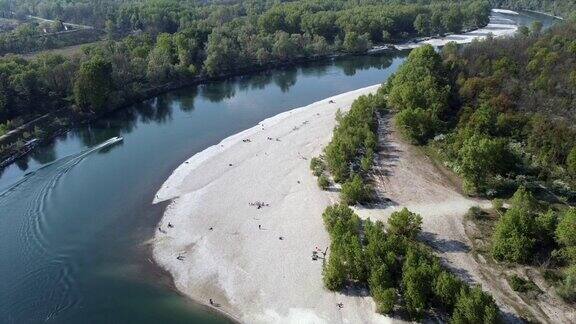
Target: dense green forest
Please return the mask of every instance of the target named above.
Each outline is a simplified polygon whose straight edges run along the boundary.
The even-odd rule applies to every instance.
[[[364,53],[374,44],[421,35],[438,34],[482,26],[488,22],[490,7],[486,1],[466,1],[456,4],[441,0],[422,1],[417,4],[407,1],[300,0],[287,2],[265,1],[196,2],[192,1],[46,1],[1,2],[0,10],[5,16],[33,14],[99,26],[105,29],[108,40],[87,46],[74,55],[40,54],[30,61],[11,55],[0,59],[0,135],[34,118],[58,110],[61,116],[48,127],[42,127],[23,133],[23,137],[1,143],[0,153],[13,151],[32,138],[42,137],[72,120],[104,112],[147,96],[167,86],[172,87],[206,79],[245,72],[297,61],[322,57],[335,53]],[[10,41],[12,47],[20,43]]]
[[[575,244],[576,212],[570,205],[574,204],[576,177],[576,131],[573,126],[576,116],[574,109],[576,78],[576,22],[570,20],[543,33],[537,24],[530,30],[522,28],[515,37],[508,39],[489,39],[461,48],[451,44],[438,53],[431,47],[423,47],[413,51],[406,62],[386,86],[387,106],[397,111],[396,124],[405,136],[416,144],[425,146],[432,156],[440,160],[463,178],[464,188],[468,193],[493,198],[498,197],[507,198],[514,193],[507,208],[503,208],[501,203],[494,203],[497,214],[491,239],[491,255],[497,261],[545,266],[549,270],[564,269],[556,284],[559,293],[568,301],[576,300],[576,261]]]

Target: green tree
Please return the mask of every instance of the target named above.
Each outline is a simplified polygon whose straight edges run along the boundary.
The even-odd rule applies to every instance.
[[[557,241],[561,246],[566,257],[572,260],[572,261],[576,260],[576,208],[571,208],[564,212],[557,227],[555,232]]]
[[[419,14],[415,19],[413,24],[416,31],[421,35],[428,35],[430,32],[430,18],[425,14]]]
[[[351,179],[343,184],[341,190],[341,198],[342,202],[349,205],[353,205],[357,203],[366,201],[369,197],[369,190],[362,179],[357,173]]]
[[[421,231],[422,221],[422,217],[418,214],[410,212],[407,208],[403,208],[401,211],[393,212],[390,216],[388,220],[388,232],[392,234],[400,235],[410,239],[415,239]]]
[[[435,281],[434,286],[434,294],[439,302],[450,312],[456,303],[459,293],[463,287],[463,283],[459,280],[452,274],[446,271],[442,271]]]
[[[493,237],[492,248],[492,254],[494,258],[501,261],[520,262],[527,262],[531,258],[536,240],[539,234],[539,229],[534,209],[535,203],[533,196],[524,188],[521,186],[512,198],[512,206],[497,222]]]
[[[78,72],[78,75],[74,83],[74,96],[77,107],[83,110],[87,110],[98,111],[103,110],[108,102],[113,90],[112,69],[111,63],[100,56],[94,56],[89,60],[82,63]]]
[[[500,322],[500,319],[498,309],[493,300],[492,297],[483,292],[478,286],[469,290],[467,289],[462,289],[459,296],[450,322],[453,324],[477,324],[475,323],[495,324]]]
[[[345,34],[343,45],[344,51],[351,53],[363,53],[370,49],[371,45],[369,34],[364,34],[360,35],[355,32],[349,32]]]

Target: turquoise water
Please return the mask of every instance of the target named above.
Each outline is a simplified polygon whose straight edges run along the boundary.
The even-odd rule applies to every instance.
[[[150,205],[155,192],[176,167],[190,156],[268,117],[333,95],[384,82],[404,60],[406,52],[376,56],[350,57],[324,62],[317,62],[179,90],[117,112],[86,126],[72,131],[1,171],[0,186],[0,323],[226,323],[226,319],[193,305],[172,289],[170,278],[152,263],[146,241],[152,236],[164,206]],[[123,136],[123,142],[101,147],[102,143],[115,136]]]

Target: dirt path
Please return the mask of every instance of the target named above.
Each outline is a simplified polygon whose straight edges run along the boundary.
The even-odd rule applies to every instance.
[[[401,139],[388,115],[380,120],[380,146],[374,178],[377,193],[384,203],[374,208],[365,208],[357,210],[362,218],[368,217],[385,221],[391,213],[405,207],[423,216],[423,232],[421,239],[427,242],[435,249],[446,265],[462,279],[471,284],[479,284],[494,297],[508,322],[520,322],[519,315],[530,314],[540,322],[569,322],[565,316],[556,312],[544,312],[538,307],[533,307],[520,298],[509,286],[504,276],[494,275],[492,270],[484,263],[482,258],[471,252],[471,244],[466,233],[463,217],[470,207],[477,205],[485,208],[491,206],[489,201],[468,198],[459,192],[457,181],[447,170],[437,166],[420,150]]]

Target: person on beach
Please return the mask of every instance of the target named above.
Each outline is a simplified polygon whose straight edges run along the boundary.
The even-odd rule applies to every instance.
[[[261,224],[259,224],[259,230],[261,230]]]
[[[212,299],[210,297],[209,301],[210,305],[214,305],[214,303]]]

